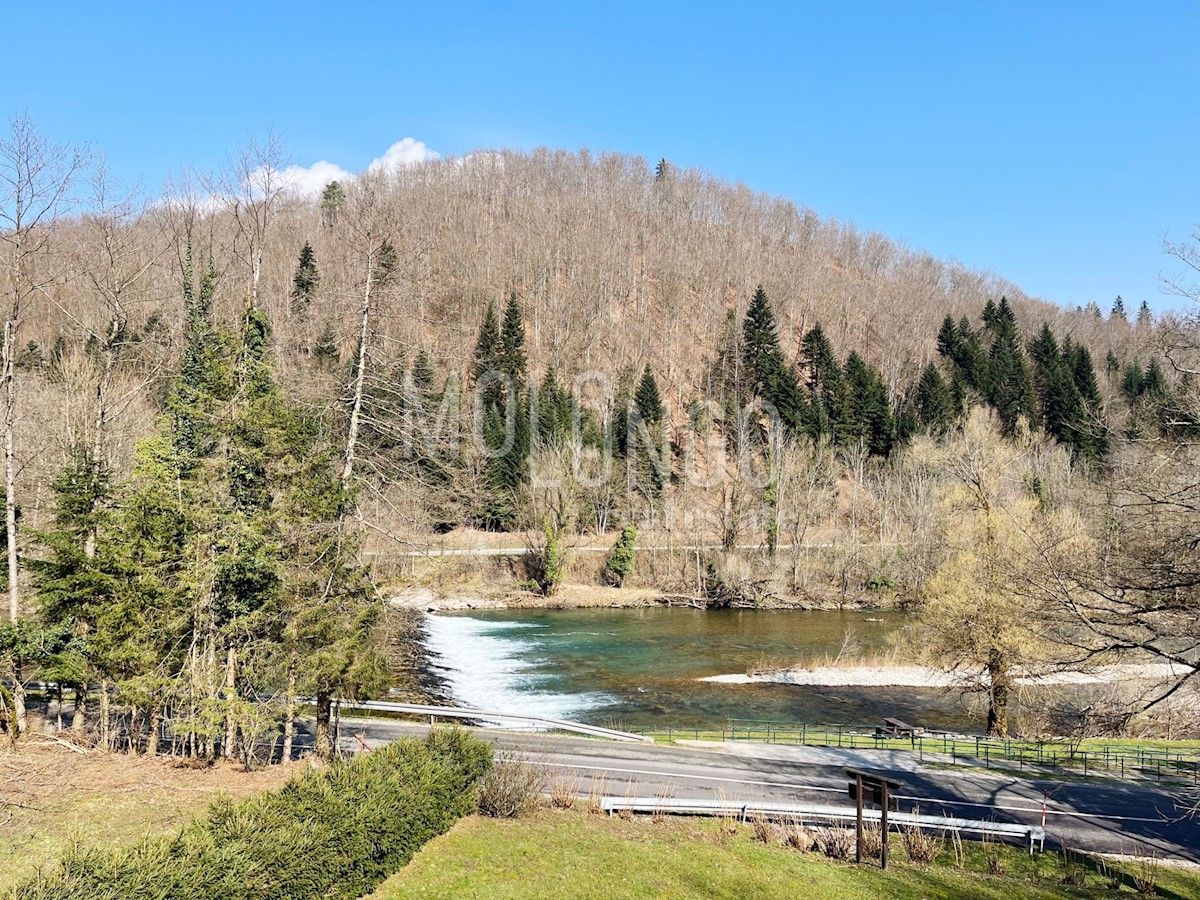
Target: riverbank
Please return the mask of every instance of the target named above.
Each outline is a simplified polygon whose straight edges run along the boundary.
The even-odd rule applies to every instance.
[[[810,667],[795,667],[701,677],[696,681],[726,684],[776,684],[830,687],[887,687],[946,688],[980,682],[983,673],[971,672],[954,673],[919,665],[826,665]],[[1024,686],[1083,685],[1119,684],[1131,681],[1164,682],[1182,675],[1180,668],[1169,664],[1126,664],[1099,667],[1089,671],[1063,671],[1034,676],[1018,677],[1014,683]]]
[[[500,609],[580,609],[601,608],[624,609],[655,607],[688,607],[700,609],[733,608],[738,609],[765,610],[860,611],[888,608],[889,604],[860,602],[841,603],[810,597],[770,597],[757,604],[734,604],[727,608],[709,604],[703,598],[671,593],[648,587],[615,588],[581,584],[565,584],[551,597],[520,589],[480,596],[469,596],[451,590],[437,591],[427,588],[412,588],[399,591],[387,601],[396,608],[429,612]]]

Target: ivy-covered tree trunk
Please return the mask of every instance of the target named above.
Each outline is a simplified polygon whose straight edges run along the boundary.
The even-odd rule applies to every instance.
[[[1002,652],[993,648],[989,653],[987,671],[990,686],[988,695],[989,703],[987,722],[987,734],[994,736],[1007,736],[1009,727],[1008,720],[1008,703],[1010,687],[1010,673]]]
[[[316,698],[315,751],[318,758],[324,760],[330,759],[332,755],[332,728],[331,723],[332,701],[332,694],[328,689],[318,690]]]

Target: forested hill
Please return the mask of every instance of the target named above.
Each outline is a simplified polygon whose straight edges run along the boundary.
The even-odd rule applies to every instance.
[[[486,153],[399,170],[379,188],[370,212],[396,252],[395,273],[376,326],[383,347],[429,351],[440,372],[465,370],[486,305],[517,293],[527,320],[530,364],[539,372],[554,364],[561,373],[654,368],[672,409],[681,409],[699,394],[731,309],[739,321],[760,283],[774,302],[783,353],[795,359],[804,334],[818,321],[840,356],[854,350],[880,369],[890,392],[897,395],[916,379],[935,351],[935,335],[945,315],[977,317],[987,300],[1006,297],[1026,329],[1035,331],[1043,321],[1102,356],[1111,348],[1124,358],[1135,338],[1124,321],[1108,320],[1098,309],[1073,311],[1029,298],[1004,279],[931,257],[800,206],[698,173],[623,155],[542,151]],[[242,190],[235,172],[227,198],[213,197],[214,185],[177,187],[138,221],[129,269],[152,268],[127,289],[134,329],[149,319],[178,334],[180,261],[188,238],[200,259],[212,253],[220,277],[215,314],[232,322],[240,316],[255,264],[250,255],[261,253],[261,280],[254,291],[280,337],[275,352],[288,369],[314,347],[327,327],[343,357],[354,350],[365,235],[353,219],[363,212],[349,197],[346,208],[269,191],[270,215],[260,208],[263,190]],[[26,325],[27,337],[48,351],[62,335],[69,344],[104,326],[90,314],[88,279],[73,279]],[[301,305],[291,301],[298,260],[307,243],[320,280]],[[89,246],[87,225],[62,230],[92,262],[101,248]],[[242,178],[256,167],[248,160]]]
[[[1146,310],[1126,313],[1121,303],[1071,310],[1025,296],[1014,284],[922,253],[779,199],[693,171],[619,154],[489,152],[331,183],[316,197],[290,191],[276,146],[249,146],[222,175],[177,184],[146,205],[99,178],[73,184],[76,206],[39,233],[48,238],[24,264],[43,278],[23,309],[16,362],[23,398],[17,409],[17,497],[33,524],[44,523],[41,502],[68,449],[96,434],[95,381],[102,373],[121,402],[104,425],[107,462],[117,474],[127,470],[136,439],[149,433],[173,383],[183,337],[183,265],[188,252],[211,277],[213,322],[237,330],[248,304],[262,311],[273,329],[269,351],[287,394],[336,413],[331,422],[345,430],[359,347],[363,346],[364,431],[388,430],[388,402],[407,372],[430,386],[427,398],[443,402],[448,382],[472,388],[486,311],[508,307],[522,333],[523,379],[552,379],[610,430],[642,372],[653,378],[672,441],[701,405],[763,393],[741,373],[747,316],[759,288],[779,362],[796,377],[809,413],[826,417],[801,429],[845,443],[865,436],[876,454],[949,413],[932,408],[947,403],[960,412],[973,396],[997,405],[998,393],[1024,393],[1001,414],[1008,429],[1020,415],[1077,444],[1081,421],[1060,427],[1068,413],[1046,411],[1048,370],[1031,356],[1038,333],[1068,351],[1104,363],[1106,377],[1059,385],[1060,407],[1086,395],[1088,416],[1122,396],[1122,385],[1148,365],[1154,327]],[[829,392],[814,406],[814,352],[848,381],[848,398],[886,409],[887,422],[836,429]],[[997,303],[1003,307],[1002,357],[1021,356],[1022,383],[1011,390],[988,382],[979,360],[994,351]],[[453,509],[417,517],[426,524],[481,524],[477,501],[456,495],[437,505]],[[382,489],[412,469],[366,460]],[[783,402],[800,426],[799,395]],[[363,296],[370,296],[366,338],[363,342]]]
[[[1146,310],[1063,309],[1025,296],[1015,287],[701,174],[619,155],[489,153],[331,182],[310,198],[289,190],[278,148],[250,146],[222,176],[176,186],[148,205],[126,196],[73,154],[38,141],[26,120],[16,120],[16,141],[0,144],[0,161],[15,178],[1,251],[6,318],[0,401],[6,411],[5,566],[11,624],[0,630],[0,662],[20,681],[50,671],[57,682],[109,685],[152,753],[163,714],[194,753],[253,745],[263,696],[281,696],[286,735],[300,695],[317,697],[319,745],[327,747],[332,698],[368,694],[389,682],[383,649],[405,640],[385,616],[384,590],[421,583],[464,594],[636,587],[714,605],[907,600],[971,602],[972,612],[941,617],[974,631],[944,631],[945,656],[970,648],[969,667],[1006,679],[1030,642],[1007,626],[1033,613],[998,614],[1027,587],[996,580],[999,571],[1023,578],[1050,546],[1074,553],[1038,589],[1054,594],[1066,568],[1105,605],[1114,572],[1159,570],[1153,536],[1193,549],[1194,522],[1173,500],[1148,529],[1138,519],[1142,498],[1194,473],[1185,448],[1197,430],[1194,384],[1156,356],[1155,346],[1196,322],[1156,323]],[[420,549],[440,540],[472,547],[493,539],[527,554],[455,569]],[[1163,647],[1138,636],[1144,653],[1169,653],[1177,622],[1162,627]],[[608,556],[570,551],[585,542]],[[1140,588],[1154,614],[1157,592]]]

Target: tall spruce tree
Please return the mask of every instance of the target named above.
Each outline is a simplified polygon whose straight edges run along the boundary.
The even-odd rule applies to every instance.
[[[951,388],[934,362],[930,361],[923,371],[915,392],[916,412],[921,425],[936,434],[942,433],[950,427],[957,415]]]
[[[1015,433],[1022,418],[1031,424],[1036,422],[1036,394],[1032,377],[1022,352],[1016,319],[1006,299],[1002,298],[994,310],[989,328],[992,338],[992,344],[988,359],[988,400],[998,413],[1005,434],[1010,436]]]
[[[787,363],[781,350],[774,315],[764,289],[760,284],[753,297],[744,321],[741,344],[745,376],[744,381],[748,386],[749,394],[760,398],[772,406],[782,422],[791,430],[800,429],[805,415],[804,401],[794,369]]]
[[[489,303],[477,337],[471,371],[477,389],[482,391],[480,401],[486,408],[500,405],[503,397],[502,368],[502,351],[499,327],[493,304]]]
[[[627,450],[629,454],[629,477],[633,485],[648,500],[652,502],[658,499],[669,475],[669,464],[663,444],[665,412],[656,380],[647,362],[634,393],[628,421]]]
[[[306,242],[301,249],[296,269],[293,276],[293,286],[291,294],[292,311],[301,315],[305,313],[316,296],[320,281],[320,274],[317,266],[315,254],[310,243]]]
[[[837,442],[846,446],[861,441],[873,455],[885,456],[890,452],[895,439],[895,423],[887,390],[880,374],[855,351],[851,351],[845,363],[843,404],[836,431]]]
[[[844,403],[844,388],[841,367],[821,327],[818,323],[803,336],[801,353],[807,380],[808,393],[806,430],[815,441],[824,436],[832,438],[836,433],[838,422]]]

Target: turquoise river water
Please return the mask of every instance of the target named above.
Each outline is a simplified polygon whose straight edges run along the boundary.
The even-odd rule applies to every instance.
[[[741,685],[699,682],[703,676],[742,673],[757,665],[786,665],[836,656],[848,634],[861,650],[883,647],[904,619],[897,613],[868,612],[700,610],[656,607],[639,609],[518,610],[443,612],[428,617],[427,642],[435,668],[455,702],[492,710],[552,717],[618,727],[719,727],[728,718],[817,723],[876,723],[886,715],[927,727],[969,730],[980,722],[957,693],[935,689],[801,686],[766,684]]]

